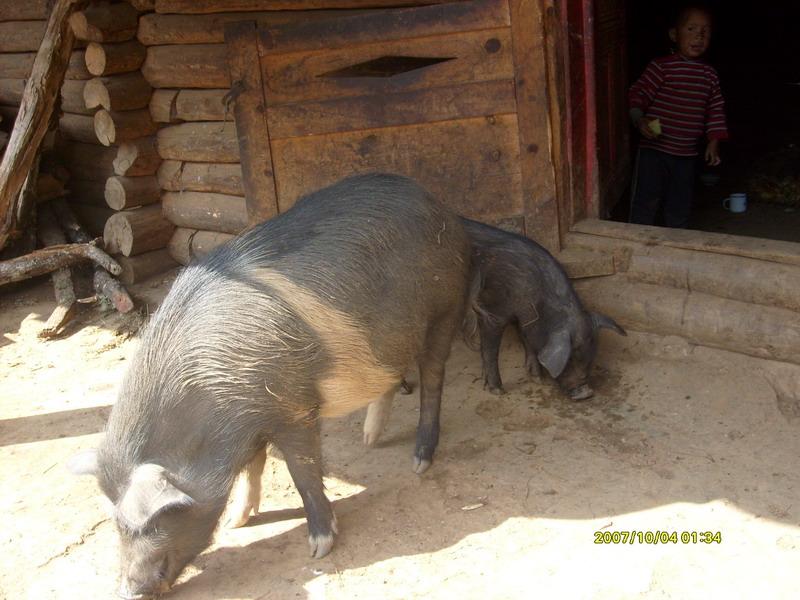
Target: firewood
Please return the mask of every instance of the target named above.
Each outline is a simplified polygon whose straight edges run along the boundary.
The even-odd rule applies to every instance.
[[[117,143],[128,141],[155,133],[157,126],[152,120],[148,109],[143,109],[124,111],[108,111],[102,108],[94,116],[94,131],[98,140],[103,144],[107,146]]]
[[[0,250],[5,247],[9,235],[16,226],[16,210],[19,199],[19,193],[35,159],[40,144],[47,130],[56,102],[56,97],[63,81],[74,41],[67,22],[70,15],[82,5],[82,1],[70,0],[56,0],[27,84],[20,108],[20,117],[16,121],[0,166]]]
[[[161,161],[155,145],[155,136],[141,138],[120,144],[113,164],[115,175],[136,176],[151,175],[155,173]]]
[[[57,305],[43,328],[39,333],[39,337],[46,338],[52,338],[58,334],[74,315],[76,306],[76,297],[69,267],[63,267],[53,272],[51,276]],[[66,237],[58,224],[51,208],[44,204],[39,206],[37,213],[37,232],[41,243],[44,247],[63,245],[67,243]]]
[[[93,281],[96,293],[100,296],[108,299],[118,312],[125,313],[133,309],[134,303],[125,289],[102,267],[95,265],[95,271]],[[89,240],[89,236],[80,224],[68,204],[62,200],[53,202],[53,208],[61,224],[70,240],[77,243],[83,243]]]
[[[70,24],[77,39],[93,42],[120,42],[129,40],[135,36],[138,22],[138,12],[130,4],[124,3],[111,4],[107,2],[94,2],[82,11],[76,12],[70,17]]]
[[[101,76],[138,71],[145,60],[146,48],[137,41],[131,39],[130,41],[113,44],[90,43],[87,47],[85,53],[85,63],[87,71],[92,76]]]
[[[138,206],[153,204],[159,201],[161,189],[155,176],[132,177],[114,176],[107,180],[105,188],[105,196],[106,202],[110,208],[117,210],[129,209]]]
[[[139,71],[126,74],[94,78],[88,81],[82,91],[82,98],[85,108],[89,109],[102,108],[112,111],[126,111],[147,107],[152,93],[152,89]]]
[[[128,256],[140,254],[147,251],[165,248],[174,230],[174,225],[164,217],[160,203],[115,213],[106,223],[103,236],[107,247],[111,253],[118,253]]]
[[[5,78],[26,79],[30,76],[36,55],[36,52],[24,53],[0,54],[0,72]],[[72,80],[77,80],[88,79],[92,76],[87,69],[84,58],[85,54],[84,50],[74,50],[70,56],[68,66],[65,75],[65,79]]]
[[[0,285],[11,283],[46,274],[61,268],[79,263],[86,260],[95,262],[113,274],[120,274],[121,266],[98,247],[99,240],[95,240],[91,243],[85,244],[69,244],[49,247],[41,249],[20,257],[0,262]]]

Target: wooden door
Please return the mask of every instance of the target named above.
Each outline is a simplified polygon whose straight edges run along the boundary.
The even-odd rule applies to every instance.
[[[625,0],[594,0],[595,14],[595,51],[598,191],[601,217],[606,216],[621,197],[628,183],[631,167],[629,144],[630,127],[627,112],[626,88],[627,82],[625,6]]]
[[[477,0],[412,8],[380,9],[329,19],[263,29],[254,23],[230,25],[226,32],[234,87],[243,87],[236,109],[245,180],[248,172],[263,181],[272,180],[272,209],[263,213],[286,211],[300,196],[352,174],[373,171],[395,172],[414,178],[457,212],[530,235],[549,247],[557,250],[558,234],[551,168],[541,168],[548,160],[547,106],[533,98],[536,72],[525,82],[518,71],[536,57],[520,56],[536,31],[528,27],[514,57],[512,14],[531,24],[536,16],[520,11],[520,2],[503,0]],[[254,59],[259,73],[253,73]]]

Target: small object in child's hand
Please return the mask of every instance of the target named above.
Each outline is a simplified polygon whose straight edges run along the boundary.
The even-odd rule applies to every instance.
[[[648,126],[652,132],[656,135],[661,135],[662,131],[661,125],[659,119],[656,118],[649,121]]]

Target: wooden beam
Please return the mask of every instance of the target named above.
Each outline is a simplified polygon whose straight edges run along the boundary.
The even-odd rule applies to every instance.
[[[86,8],[71,15],[70,24],[77,39],[93,42],[120,42],[132,39],[136,34],[138,19],[138,11],[129,4],[123,2],[112,4],[108,2],[102,1],[92,3]]]
[[[19,113],[0,166],[0,249],[4,248],[9,236],[16,226],[15,209],[20,190],[29,172],[49,124],[60,88],[69,62],[74,39],[68,24],[69,16],[82,5],[83,0],[56,0],[40,47],[35,59],[31,75],[27,82]]]
[[[239,163],[239,147],[236,135],[235,126],[232,122],[207,122],[205,123],[185,123],[162,128],[156,133],[158,153],[164,159],[182,160],[202,162]]]
[[[532,238],[553,253],[560,251],[558,223],[558,211],[553,167],[550,151],[550,126],[548,115],[547,76],[545,70],[544,34],[541,0],[510,0],[511,24],[519,132],[519,157],[521,173],[526,235]]]
[[[98,77],[88,80],[82,90],[82,98],[87,109],[102,108],[113,111],[121,111],[145,108],[149,105],[152,89],[139,71],[128,73],[114,76]]]
[[[113,165],[115,175],[134,176],[152,175],[156,172],[161,161],[155,145],[155,136],[140,138],[120,144]]]
[[[269,10],[293,10],[338,9],[388,7],[420,4],[419,0],[155,0],[155,12],[162,13],[200,14],[224,12],[243,12]]]
[[[156,88],[229,88],[230,82],[225,44],[193,44],[191,45],[154,46],[147,48],[146,57],[141,71],[150,84]]]
[[[267,121],[267,107],[265,103],[257,41],[257,24],[253,20],[226,24],[225,35],[233,94],[233,108],[239,145],[249,225],[251,226],[277,215],[278,207]]]
[[[101,76],[138,71],[144,62],[146,52],[145,47],[135,40],[111,44],[90,43],[86,49],[85,59],[87,72],[92,76]]]
[[[119,253],[128,256],[136,255],[141,253],[166,247],[174,231],[174,225],[163,216],[161,206],[157,204],[114,213],[106,222],[103,235],[108,251],[114,253]]]

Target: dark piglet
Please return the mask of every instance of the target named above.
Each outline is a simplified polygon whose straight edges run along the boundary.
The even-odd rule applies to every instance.
[[[266,444],[274,444],[282,453],[306,508],[311,554],[319,558],[331,550],[337,522],[323,490],[319,418],[352,412],[374,399],[394,395],[406,370],[414,363],[419,365],[421,407],[413,468],[420,473],[430,464],[439,436],[439,409],[445,364],[453,336],[461,328],[469,277],[470,245],[460,221],[408,178],[377,174],[350,178],[301,199],[287,212],[250,230],[184,270],[145,330],[123,381],[100,447],[72,458],[72,471],[95,474],[103,492],[111,500],[121,543],[121,596],[140,599],[167,590],[191,559],[209,545],[238,473],[244,470],[245,493],[235,497],[234,522],[243,522],[256,507]]]
[[[472,245],[472,261],[477,274],[474,284],[479,286],[477,307],[481,352],[485,384],[495,394],[504,393],[498,366],[499,348],[503,332],[509,324],[516,327],[525,350],[526,370],[535,378],[540,378],[540,364],[556,380],[563,391],[574,401],[592,397],[593,392],[587,381],[597,350],[597,333],[604,326],[624,336],[626,332],[610,318],[585,310],[562,267],[548,251],[532,240],[476,221],[462,219]]]

